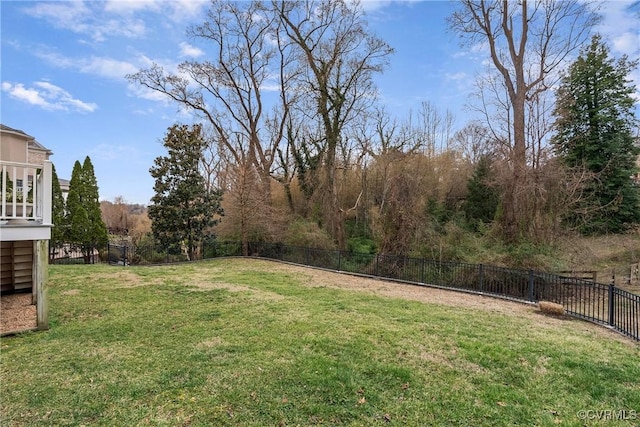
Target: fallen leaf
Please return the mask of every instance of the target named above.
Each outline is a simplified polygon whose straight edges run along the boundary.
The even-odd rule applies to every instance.
[[[358,400],[358,404],[363,404],[367,401],[366,400],[364,396],[362,397]]]
[[[283,395],[282,399],[282,403],[284,404],[288,403],[288,401],[287,397],[284,397]]]
[[[500,406],[505,407],[508,405],[506,403],[499,401],[496,403]]]
[[[407,390],[409,387],[409,383],[406,383],[402,384],[401,388],[403,389],[401,390]]]
[[[387,422],[390,422],[391,421],[391,417],[389,413],[383,415],[383,419]]]

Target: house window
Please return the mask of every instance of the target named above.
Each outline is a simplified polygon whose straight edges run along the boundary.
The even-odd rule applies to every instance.
[[[23,194],[23,179],[16,179],[16,183],[15,187],[16,195],[19,201],[20,199],[21,201]]]

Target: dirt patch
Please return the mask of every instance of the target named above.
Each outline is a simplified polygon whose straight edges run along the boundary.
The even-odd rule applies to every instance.
[[[528,315],[535,310],[534,306],[484,296],[451,291],[423,286],[403,284],[399,283],[313,269],[284,264],[278,266],[279,271],[290,273],[302,278],[306,278],[302,283],[307,286],[318,287],[326,287],[366,292],[390,297],[451,306],[485,310],[494,312],[510,314],[518,313]]]
[[[212,339],[203,341],[196,345],[196,348],[200,349],[204,349],[222,346],[222,345],[226,344],[224,340],[218,337],[213,337]]]
[[[224,289],[230,292],[249,292],[254,296],[262,300],[272,300],[272,301],[285,299],[282,295],[275,293],[252,288],[250,286],[233,284],[222,282],[217,282],[212,279],[211,269],[204,274],[190,273],[188,285],[203,290],[220,289]]]
[[[143,283],[140,276],[130,271],[124,270],[115,270],[114,268],[114,272],[98,274],[91,275],[91,280],[107,280],[111,281],[116,280],[119,282],[119,288],[130,287],[142,286],[150,284],[147,282]]]
[[[0,333],[14,332],[32,329],[37,327],[37,320],[36,305],[32,305],[32,296],[29,292],[25,294],[17,294],[5,295],[0,297]]]

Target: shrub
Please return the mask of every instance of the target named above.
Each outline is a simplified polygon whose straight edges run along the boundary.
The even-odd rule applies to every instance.
[[[300,218],[291,222],[285,235],[284,242],[285,244],[294,246],[315,248],[322,249],[335,249],[335,245],[328,233],[320,228],[317,223]]]

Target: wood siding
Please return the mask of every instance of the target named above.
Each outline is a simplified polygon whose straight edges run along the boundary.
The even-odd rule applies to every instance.
[[[34,260],[33,241],[13,241],[9,242],[0,242],[0,290],[3,292],[27,292],[32,291],[33,285],[33,272]]]

